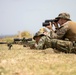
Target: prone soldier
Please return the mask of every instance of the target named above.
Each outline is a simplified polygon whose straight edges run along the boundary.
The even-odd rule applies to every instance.
[[[33,47],[30,48],[32,49],[45,50],[47,48],[53,48],[55,50],[59,50],[57,51],[68,53],[76,53],[76,52],[73,51],[73,43],[70,41],[63,40],[65,41],[57,39],[52,39],[46,35],[38,31],[33,38],[36,42],[33,46]]]

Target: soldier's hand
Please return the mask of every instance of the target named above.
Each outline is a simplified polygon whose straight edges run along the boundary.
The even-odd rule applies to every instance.
[[[58,27],[58,23],[57,22],[53,22],[54,25],[57,29]]]
[[[52,28],[52,24],[53,23],[49,22],[51,24],[45,27],[48,28],[50,31]]]

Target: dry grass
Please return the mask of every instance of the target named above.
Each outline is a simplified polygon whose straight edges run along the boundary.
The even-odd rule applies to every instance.
[[[0,75],[76,75],[76,55],[74,54],[69,54],[59,53],[61,54],[55,53],[51,50],[53,49],[49,49],[45,51],[41,50],[31,50],[27,47],[28,48],[21,46],[23,45],[13,45],[13,48],[10,50],[7,49],[9,48],[5,45],[0,45]]]

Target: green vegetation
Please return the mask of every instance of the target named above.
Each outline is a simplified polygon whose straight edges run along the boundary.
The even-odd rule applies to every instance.
[[[54,53],[51,48],[47,49],[46,51],[40,50],[30,50],[29,47],[24,47],[21,45],[13,45],[12,49],[10,50],[9,51],[7,45],[3,45],[5,44],[1,45],[0,46],[0,75],[76,75],[76,55],[74,54],[68,54],[60,53],[62,54]]]

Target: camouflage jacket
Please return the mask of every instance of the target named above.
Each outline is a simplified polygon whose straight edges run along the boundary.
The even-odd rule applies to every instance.
[[[50,34],[51,38],[62,39],[63,41],[66,37],[67,38],[71,41],[76,41],[76,23],[71,21],[67,21],[69,22],[64,23],[60,28],[56,29],[56,32],[52,31],[50,31]]]

